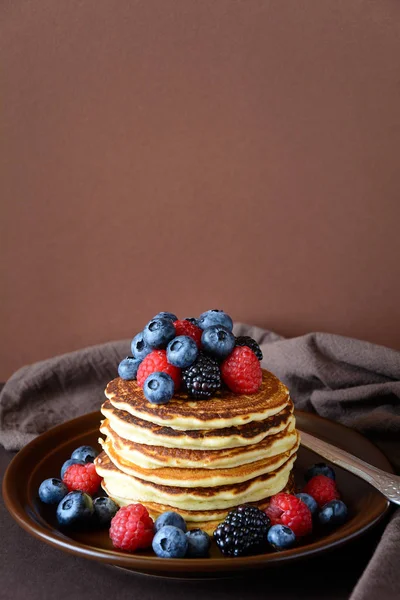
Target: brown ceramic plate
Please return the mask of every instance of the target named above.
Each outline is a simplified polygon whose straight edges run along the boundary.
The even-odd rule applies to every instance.
[[[86,443],[97,447],[98,431],[101,416],[98,412],[89,414],[56,427],[38,437],[19,452],[10,464],[3,481],[3,494],[6,506],[16,521],[27,531],[39,539],[55,547],[74,554],[141,573],[171,577],[199,578],[206,577],[230,576],[249,569],[264,568],[315,555],[350,541],[374,526],[388,510],[388,503],[384,497],[368,484],[344,470],[336,469],[338,485],[349,508],[350,517],[347,523],[331,533],[323,535],[317,535],[306,543],[290,550],[277,553],[272,551],[262,555],[238,558],[223,558],[216,547],[212,548],[211,557],[206,559],[160,559],[150,551],[130,554],[114,550],[106,531],[72,533],[60,530],[55,519],[55,507],[43,505],[38,498],[37,491],[41,481],[49,477],[58,477],[61,466],[75,448]],[[343,448],[375,466],[393,472],[389,462],[379,450],[360,434],[340,425],[310,414],[296,412],[297,422],[299,428]],[[318,456],[301,447],[295,467],[295,475],[299,485],[303,484],[303,474],[308,466],[318,461]]]

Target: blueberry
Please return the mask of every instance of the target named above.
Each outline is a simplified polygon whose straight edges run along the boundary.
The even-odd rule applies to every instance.
[[[290,548],[295,544],[296,538],[294,532],[288,527],[284,525],[278,524],[274,525],[269,529],[267,537],[269,543],[277,550],[284,550]]]
[[[170,312],[160,312],[154,317],[153,318],[153,319],[164,318],[168,319],[174,322],[178,320],[178,317],[174,314]]]
[[[175,337],[176,333],[173,323],[170,319],[162,318],[158,318],[150,321],[146,326],[143,332],[144,340],[151,348],[165,348],[170,341]]]
[[[88,528],[92,523],[91,519],[94,511],[92,498],[87,494],[80,491],[74,491],[67,494],[58,505],[56,513],[59,525],[74,528],[80,528],[86,525]]]
[[[343,524],[347,520],[348,512],[347,506],[340,500],[332,500],[323,506],[318,516],[319,522],[323,525],[334,526],[338,526]]]
[[[145,397],[153,404],[166,404],[173,397],[174,391],[174,383],[171,376],[163,372],[154,372],[147,377],[144,383],[143,390]]]
[[[84,465],[85,463],[83,460],[69,459],[63,463],[61,470],[61,479],[63,479],[66,471],[71,465],[76,464]]]
[[[186,368],[193,364],[198,355],[198,349],[195,341],[190,336],[177,336],[167,345],[167,360],[172,365],[181,368]]]
[[[187,527],[184,519],[177,513],[172,511],[168,511],[159,516],[156,520],[154,526],[156,532],[163,527],[168,526],[172,526],[181,530],[186,533]]]
[[[133,339],[131,343],[131,351],[134,357],[134,358],[142,360],[152,351],[152,348],[145,342],[143,332],[139,332]]]
[[[204,330],[202,336],[201,340],[203,348],[206,352],[212,355],[217,359],[222,360],[230,354],[234,348],[236,343],[235,337],[231,331],[222,325],[213,325]]]
[[[68,493],[68,489],[66,485],[59,479],[55,478],[49,478],[42,482],[39,488],[39,496],[42,502],[49,504],[58,504]]]
[[[198,326],[203,330],[209,327],[216,325],[221,325],[225,327],[231,332],[233,328],[233,322],[230,316],[221,310],[214,309],[205,312],[201,314],[198,320]]]
[[[334,470],[331,467],[324,463],[318,463],[311,466],[307,471],[305,475],[305,479],[307,483],[312,477],[319,475],[323,475],[335,480],[336,478]]]
[[[303,501],[307,506],[311,513],[314,517],[318,509],[318,505],[314,498],[308,494],[304,493],[300,493],[296,494],[296,497]]]
[[[207,533],[200,529],[194,529],[187,532],[186,536],[188,540],[188,546],[186,556],[190,558],[199,558],[208,556],[211,543],[210,537]]]
[[[164,558],[182,558],[185,556],[188,546],[188,540],[184,532],[176,527],[172,526],[163,526],[154,536],[152,543],[152,547],[157,556]]]
[[[112,519],[115,515],[119,509],[118,505],[110,498],[105,496],[96,498],[93,503],[94,514],[100,526],[109,527]]]
[[[81,446],[74,450],[71,456],[71,460],[82,461],[85,463],[94,462],[94,459],[97,457],[98,453],[93,447],[89,446]]]
[[[138,359],[131,356],[128,356],[119,363],[118,369],[118,373],[121,378],[127,380],[132,380],[136,378],[138,369],[142,361],[141,359]]]

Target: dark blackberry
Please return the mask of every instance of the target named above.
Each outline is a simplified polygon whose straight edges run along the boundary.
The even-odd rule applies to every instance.
[[[200,352],[198,357],[191,366],[182,370],[182,380],[183,386],[187,391],[191,397],[198,399],[208,399],[220,389],[221,385],[221,375],[218,363],[212,358]]]
[[[236,557],[261,553],[267,548],[268,542],[267,536],[270,525],[270,520],[266,514],[255,506],[243,505],[230,512],[222,523],[220,523],[214,532],[214,538],[219,548],[224,555]]]
[[[236,337],[236,346],[246,346],[248,347],[254,352],[260,362],[263,358],[263,355],[260,347],[256,341],[252,338],[249,336],[240,336]]]
[[[196,318],[185,318],[184,320],[189,322],[194,325],[198,327],[198,319]]]

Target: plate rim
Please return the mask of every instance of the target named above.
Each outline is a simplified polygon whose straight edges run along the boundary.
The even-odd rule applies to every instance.
[[[390,502],[377,491],[379,504],[375,508],[373,517],[362,521],[357,529],[332,539],[322,538],[305,545],[277,553],[266,553],[258,555],[242,557],[221,557],[185,559],[164,559],[159,557],[142,555],[137,553],[127,553],[88,545],[68,537],[60,530],[60,536],[55,536],[51,529],[45,527],[31,517],[27,508],[21,505],[21,494],[14,482],[20,466],[35,450],[61,431],[79,425],[80,433],[77,437],[84,433],[84,425],[98,418],[100,423],[101,412],[93,411],[55,426],[35,438],[20,450],[13,458],[7,468],[3,478],[2,491],[5,506],[16,522],[26,531],[37,539],[63,551],[105,564],[109,564],[138,572],[160,574],[167,577],[178,572],[190,577],[189,572],[194,574],[218,572],[225,573],[232,570],[239,571],[272,566],[308,558],[322,552],[333,550],[361,536],[383,519],[390,508]],[[344,425],[309,412],[295,410],[295,414],[300,418],[323,421],[337,428],[342,428],[350,432],[353,437],[358,437],[373,447],[380,455],[381,461],[386,462],[386,471],[393,473],[393,468],[384,453],[367,438],[358,432]],[[28,496],[28,481],[24,489]],[[65,443],[70,443],[71,438]],[[188,569],[189,564],[192,568]]]

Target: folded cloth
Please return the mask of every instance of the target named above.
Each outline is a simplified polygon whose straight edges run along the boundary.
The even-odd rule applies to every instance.
[[[311,333],[294,339],[285,339],[275,333],[236,322],[234,329],[235,335],[251,335],[260,345],[264,355],[263,366],[278,376],[289,388],[295,405],[299,409],[313,412],[356,429],[380,445],[395,467],[400,471],[400,352],[366,342],[326,333]],[[21,368],[6,383],[0,395],[0,442],[7,450],[17,450],[41,433],[62,422],[100,408],[106,383],[116,375],[118,362],[129,353],[129,339],[90,347]],[[353,593],[351,600],[389,600],[400,597],[400,576],[397,567],[400,550],[400,511],[397,511],[386,529],[373,557]]]

